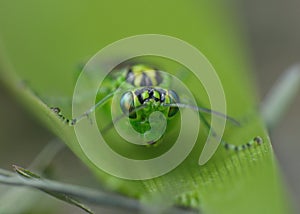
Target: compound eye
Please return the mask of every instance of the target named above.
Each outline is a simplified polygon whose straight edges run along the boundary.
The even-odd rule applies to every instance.
[[[170,98],[170,102],[171,104],[175,104],[180,102],[179,97],[176,92],[172,90],[168,90],[168,94]],[[170,118],[174,116],[179,110],[179,108],[177,107],[171,107],[169,108],[168,117]]]
[[[127,92],[123,94],[120,101],[120,106],[122,110],[122,112],[130,118],[132,119],[136,119],[137,115],[135,114],[137,113],[132,111],[135,109],[134,104],[134,97],[132,93],[133,92]]]

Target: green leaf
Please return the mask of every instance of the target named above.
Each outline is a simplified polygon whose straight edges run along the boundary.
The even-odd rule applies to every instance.
[[[31,0],[22,2],[3,1],[0,10],[0,37],[2,41],[0,60],[0,76],[2,83],[12,91],[18,100],[34,113],[46,126],[62,139],[83,162],[111,189],[142,200],[146,203],[159,203],[163,206],[174,203],[199,209],[206,213],[288,213],[290,210],[269,139],[259,115],[253,110],[257,105],[255,89],[243,49],[243,43],[238,33],[235,13],[223,1],[213,1],[208,3],[181,1],[176,3],[172,1],[133,1],[87,2],[77,1],[67,2],[55,1],[39,2]],[[197,144],[189,156],[179,167],[167,174],[157,178],[143,181],[133,181],[120,179],[107,174],[93,165],[83,153],[77,141],[73,128],[66,125],[49,108],[53,106],[59,106],[67,116],[71,116],[71,103],[49,98],[72,97],[76,66],[108,44],[124,37],[145,33],[157,33],[175,36],[188,42],[203,52],[216,69],[225,90],[228,114],[238,119],[250,117],[241,128],[227,127],[224,137],[228,142],[238,145],[242,144],[256,136],[261,136],[265,144],[238,153],[228,152],[221,148],[205,166],[198,166],[198,160],[205,137],[205,132],[202,132]],[[191,91],[198,92],[194,81],[190,81]]]

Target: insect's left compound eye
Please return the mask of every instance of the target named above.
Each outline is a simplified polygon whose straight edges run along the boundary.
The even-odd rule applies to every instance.
[[[172,90],[168,90],[168,94],[170,98],[170,102],[173,104],[178,103],[180,102],[179,97],[176,92]],[[174,116],[179,110],[179,108],[177,107],[170,107],[169,109],[168,116],[169,118]]]
[[[132,92],[127,92],[123,94],[120,101],[120,106],[124,114],[128,116],[129,118],[134,119],[137,117],[136,112],[133,112],[134,108],[135,110],[134,103],[134,94],[133,96]]]

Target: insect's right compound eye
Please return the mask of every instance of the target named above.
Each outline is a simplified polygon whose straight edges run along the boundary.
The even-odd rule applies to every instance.
[[[180,102],[179,96],[178,96],[176,92],[172,90],[168,90],[169,95],[171,104],[175,104]],[[171,107],[169,108],[168,117],[170,118],[176,115],[179,110],[179,108],[177,107]]]
[[[120,101],[120,106],[122,110],[122,112],[130,118],[132,119],[136,119],[137,116],[135,111],[132,111],[135,109],[134,102],[134,96],[132,92],[127,92],[123,94]]]

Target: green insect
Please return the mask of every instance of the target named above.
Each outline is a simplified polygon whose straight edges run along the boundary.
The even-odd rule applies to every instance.
[[[123,113],[122,117],[128,117],[131,125],[137,132],[143,134],[151,129],[149,117],[153,112],[161,112],[167,120],[171,120],[178,115],[179,108],[188,108],[199,112],[201,118],[205,126],[209,129],[211,129],[210,125],[201,114],[204,113],[214,114],[220,117],[223,117],[237,125],[240,123],[233,118],[218,112],[205,108],[182,103],[179,96],[176,91],[168,88],[170,84],[170,78],[164,75],[163,72],[151,66],[143,64],[126,65],[117,72],[113,72],[109,77],[109,84],[103,88],[99,92],[102,96],[101,100],[77,118],[69,119],[64,116],[59,108],[55,107],[51,108],[64,122],[72,126],[77,124],[82,119],[88,117],[90,113],[101,107],[112,98],[118,88],[123,84],[125,89],[119,101],[121,110]],[[256,137],[244,144],[237,146],[226,142],[222,140],[221,142],[225,149],[237,151],[243,150],[250,147],[254,144],[261,144],[263,141],[261,137]],[[149,145],[155,144],[157,142],[149,141]]]

